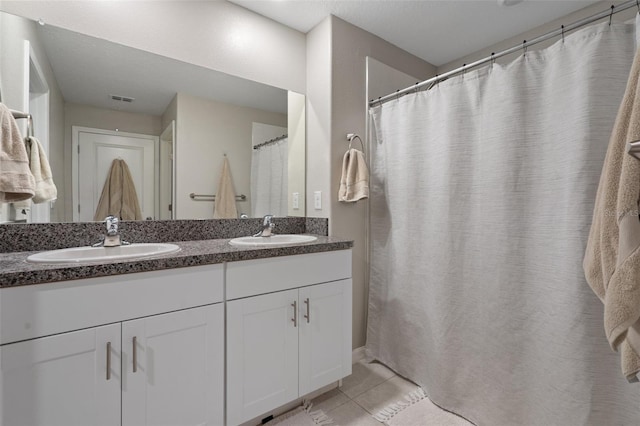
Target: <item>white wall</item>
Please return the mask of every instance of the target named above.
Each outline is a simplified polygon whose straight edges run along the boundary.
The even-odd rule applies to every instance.
[[[391,66],[379,61],[374,58],[368,57],[366,62],[367,70],[367,99],[375,99],[389,94],[399,89],[411,86],[417,82],[419,78],[402,72]]]
[[[304,93],[306,60],[305,35],[299,32],[234,4],[223,1],[57,1],[3,0],[0,4],[1,10],[34,19],[42,18],[46,23],[201,66],[281,88]]]
[[[306,153],[305,144],[305,121],[306,117],[305,108],[305,96],[300,94],[288,91],[288,146],[289,150],[288,155],[288,216],[305,216],[305,195],[306,197],[305,176]],[[299,194],[299,209],[293,209],[292,194],[296,192]]]
[[[0,18],[2,31],[0,35],[0,50],[2,58],[0,65],[0,87],[2,91],[2,102],[12,109],[23,111],[28,111],[28,82],[24,78],[28,73],[25,60],[26,49],[24,41],[28,41],[43,72],[49,89],[49,159],[54,181],[58,189],[59,199],[67,192],[64,178],[65,162],[63,143],[64,136],[63,121],[63,100],[56,80],[35,27],[36,24],[11,15],[1,14]],[[61,221],[66,217],[65,204],[56,202],[51,213],[51,221]],[[0,205],[0,223],[6,217],[8,210],[6,205]],[[22,133],[26,135],[26,120],[17,120]],[[34,121],[40,117],[34,116]]]
[[[189,198],[189,193],[206,194],[216,194],[224,154],[228,156],[233,183],[236,195],[245,194],[250,199],[250,176],[252,145],[252,123],[256,122],[287,127],[287,115],[250,108],[215,102],[179,93],[177,99],[177,108],[176,167],[177,171],[176,194],[176,219],[213,219],[213,202],[194,201]],[[238,212],[249,212],[247,202],[237,202]]]
[[[306,184],[308,197],[306,199],[306,215],[310,217],[329,217],[329,209],[325,202],[324,210],[314,210],[313,191],[322,191],[324,202],[329,194],[331,184],[330,180],[331,126],[331,76],[331,58],[332,20],[327,18],[311,30],[307,35],[307,86],[306,90],[307,98],[306,102],[307,142]]]

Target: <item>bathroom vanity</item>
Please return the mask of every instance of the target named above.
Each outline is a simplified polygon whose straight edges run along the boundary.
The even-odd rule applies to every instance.
[[[226,240],[201,241],[201,253],[195,254],[197,242],[179,242],[184,251],[143,262],[123,262],[74,268],[78,274],[104,274],[108,276],[23,285],[0,286],[0,393],[2,425],[156,425],[160,424],[201,425],[236,425],[269,413],[278,407],[351,374],[351,243],[321,236],[314,245],[255,250],[231,248]],[[173,263],[197,264],[189,267],[166,267]],[[126,273],[140,267],[147,272]],[[155,261],[161,270],[149,270]]]

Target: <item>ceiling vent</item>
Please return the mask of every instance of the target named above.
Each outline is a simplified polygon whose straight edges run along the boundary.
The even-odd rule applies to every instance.
[[[118,95],[110,95],[111,99],[117,101],[131,103],[135,100],[135,98]]]

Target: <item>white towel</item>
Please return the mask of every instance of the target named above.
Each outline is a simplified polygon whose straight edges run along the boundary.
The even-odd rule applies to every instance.
[[[344,154],[343,161],[342,174],[338,197],[339,201],[344,202],[356,202],[359,200],[368,198],[369,194],[369,174],[364,155],[361,151],[351,148]]]
[[[0,202],[15,202],[29,199],[33,197],[35,192],[35,180],[29,168],[29,163],[24,141],[19,132],[17,124],[10,111],[6,106],[0,103]]]
[[[624,97],[618,113],[608,148],[596,198],[593,219],[583,265],[587,282],[604,304],[604,319],[606,335],[612,348],[621,352],[622,367],[623,373],[629,381],[638,381],[636,376],[640,371],[640,223],[638,217],[638,201],[640,197],[640,161],[625,152],[626,143],[640,139],[640,49],[636,54]]]
[[[238,215],[236,205],[235,195],[228,159],[225,155],[222,170],[220,176],[218,188],[215,198],[214,211],[213,219],[237,219]]]
[[[53,181],[51,169],[45,152],[43,146],[37,138],[33,137],[28,137],[27,142],[30,153],[30,168],[35,180],[35,193],[32,201],[36,204],[52,201],[57,199],[57,188]]]

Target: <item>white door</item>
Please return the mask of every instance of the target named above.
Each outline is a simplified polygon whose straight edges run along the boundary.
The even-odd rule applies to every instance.
[[[79,147],[77,168],[78,172],[74,180],[74,187],[78,187],[78,198],[74,200],[74,205],[79,205],[74,212],[74,220],[85,221],[93,221],[94,216],[103,187],[113,160],[120,158],[126,162],[131,172],[138,197],[143,218],[156,218],[156,192],[157,188],[156,147],[158,140],[157,136],[144,135],[78,127],[73,127],[74,143]]]
[[[122,422],[123,426],[134,425],[221,425],[223,421],[224,371],[224,310],[222,303],[129,321],[123,323],[123,353]]]
[[[299,302],[301,311],[299,364],[300,368],[300,396],[318,389],[351,374],[352,344],[351,315],[352,309],[351,294],[351,280],[343,280],[334,282],[301,288],[299,292]]]
[[[120,425],[121,389],[120,364],[120,324],[115,324],[0,346],[0,424],[4,426],[24,425],[35,426],[55,426]]]
[[[296,289],[231,301],[227,303],[227,425],[237,425],[293,400],[298,397],[298,328],[300,319],[293,305],[297,306],[298,290]]]

